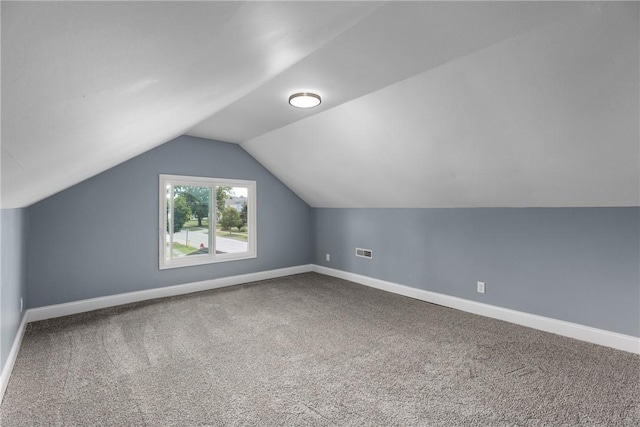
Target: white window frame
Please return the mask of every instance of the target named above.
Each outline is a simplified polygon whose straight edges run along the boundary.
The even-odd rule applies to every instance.
[[[191,176],[159,174],[159,270],[215,263],[257,258],[257,210],[256,181]],[[248,233],[248,243],[247,252],[236,253],[216,254],[215,245],[215,221],[209,218],[209,253],[200,255],[166,259],[165,254],[166,247],[165,236],[165,229],[167,222],[166,195],[166,187],[169,183],[174,186],[210,186],[214,188],[211,199],[210,212],[215,213],[215,186],[247,187],[247,203],[248,213],[247,217]]]

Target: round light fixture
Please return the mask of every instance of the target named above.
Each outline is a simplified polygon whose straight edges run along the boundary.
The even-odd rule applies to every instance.
[[[321,97],[317,94],[309,92],[301,92],[290,95],[289,100],[289,104],[295,107],[300,108],[310,108],[318,106],[321,102]]]

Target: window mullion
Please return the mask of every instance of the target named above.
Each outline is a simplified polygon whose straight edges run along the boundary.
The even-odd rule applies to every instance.
[[[209,199],[209,240],[210,256],[215,257],[216,253],[216,241],[215,236],[217,215],[216,212],[215,207],[217,207],[217,203],[214,203],[214,199],[216,194],[216,187],[214,184],[210,189],[211,193]]]
[[[172,183],[170,186],[170,195],[169,199],[170,207],[170,211],[169,209],[170,216],[168,220],[169,224],[169,235],[170,239],[169,246],[169,259],[173,259],[173,254],[174,232],[174,192],[174,186]]]

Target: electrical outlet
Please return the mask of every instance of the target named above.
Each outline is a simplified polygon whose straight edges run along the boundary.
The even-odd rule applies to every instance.
[[[478,281],[477,284],[477,292],[480,293],[484,294],[485,292],[485,282]]]
[[[325,256],[327,262],[330,262],[330,254],[326,254],[326,258]]]
[[[22,314],[23,310],[23,299],[21,296],[20,301],[20,311]]]

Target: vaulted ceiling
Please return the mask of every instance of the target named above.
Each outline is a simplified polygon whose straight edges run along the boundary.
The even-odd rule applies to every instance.
[[[27,206],[184,133],[239,144],[313,207],[636,206],[640,205],[640,12],[639,3],[459,2],[2,2],[2,208]],[[322,95],[322,105],[308,111],[289,107],[287,95],[299,89],[314,89]]]

